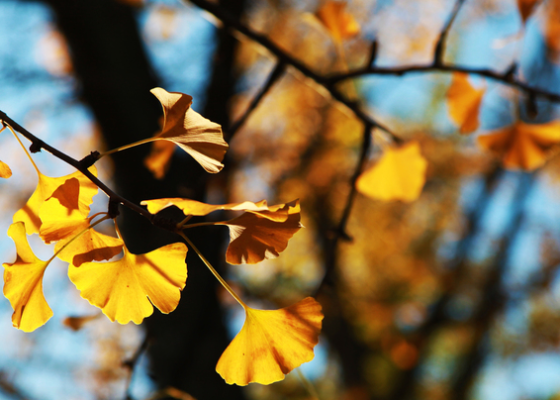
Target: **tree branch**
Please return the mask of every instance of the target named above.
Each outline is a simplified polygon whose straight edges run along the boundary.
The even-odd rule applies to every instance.
[[[464,2],[464,0],[457,0],[454,6],[454,8],[444,28],[440,34],[438,41],[435,48],[434,55],[433,65],[435,66],[442,65],[447,37],[450,29],[459,12],[460,9]]]

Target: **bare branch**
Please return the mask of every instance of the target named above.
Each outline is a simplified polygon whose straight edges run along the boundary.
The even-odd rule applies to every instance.
[[[447,38],[450,29],[459,12],[460,9],[464,2],[464,0],[457,0],[455,4],[451,14],[444,28],[440,34],[438,41],[435,48],[434,56],[433,65],[437,66],[443,64],[443,60]]]

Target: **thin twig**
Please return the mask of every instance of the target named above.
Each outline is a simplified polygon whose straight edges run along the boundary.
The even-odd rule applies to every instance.
[[[227,131],[229,135],[230,140],[245,122],[249,116],[256,108],[264,97],[275,83],[284,73],[286,68],[286,64],[279,60],[273,70],[270,74],[266,82],[261,89],[254,98],[243,114]]]
[[[142,354],[146,351],[150,343],[150,337],[147,333],[143,340],[138,348],[134,354],[128,359],[123,361],[122,365],[128,369],[129,373],[127,379],[126,391],[125,398],[127,400],[132,399],[131,388],[132,378],[139,359]]]
[[[449,32],[452,25],[458,14],[460,9],[464,2],[464,0],[457,0],[455,4],[451,14],[444,28],[441,32],[437,43],[435,48],[434,55],[433,64],[437,66],[443,64],[443,60],[447,38]]]

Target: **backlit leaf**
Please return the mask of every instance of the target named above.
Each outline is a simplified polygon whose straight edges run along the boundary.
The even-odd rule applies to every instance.
[[[131,321],[139,325],[144,318],[152,315],[154,305],[163,313],[168,313],[174,310],[179,303],[181,290],[185,287],[187,275],[186,261],[187,247],[182,243],[174,243],[162,247],[146,254],[134,255],[124,246],[124,254],[122,258],[116,261],[102,263],[86,262],[79,267],[70,266],[69,273],[70,279],[81,292],[81,296],[87,300],[93,305],[100,308],[110,320],[125,324]]]
[[[221,126],[203,117],[192,109],[192,97],[183,93],[169,92],[161,88],[155,88],[150,91],[156,96],[162,105],[164,113],[164,122],[162,131],[153,138],[173,142],[189,154],[209,173],[218,173],[223,167],[222,161],[229,145],[224,141]]]
[[[452,83],[446,95],[451,119],[459,125],[461,134],[470,133],[478,129],[479,123],[478,117],[480,105],[485,91],[484,89],[476,89],[469,83],[467,74],[461,73],[454,73],[452,79]]]
[[[478,143],[481,147],[492,152],[502,159],[503,167],[515,169],[519,168],[527,170],[533,170],[542,165],[546,161],[549,150],[555,145],[560,143],[560,121],[553,121],[542,124],[530,124],[520,121],[513,125],[493,131],[488,134],[479,136]]]
[[[317,12],[317,16],[327,29],[335,41],[335,42],[340,43],[344,40],[356,36],[360,31],[360,26],[351,14],[347,13],[345,9],[346,7],[346,3],[333,1],[327,1]]]
[[[219,224],[227,225],[230,231],[230,242],[226,255],[226,262],[233,264],[239,264],[243,263],[252,264],[257,263],[265,259],[275,258],[287,247],[289,239],[302,227],[300,220],[300,210],[299,199],[283,205],[275,206],[276,211],[263,212],[264,215],[248,212],[236,218]],[[284,221],[275,220],[275,213],[279,213],[282,217],[287,212],[289,217]]]
[[[258,214],[266,218],[281,222],[286,221],[288,217],[288,209],[284,209],[284,204],[268,207],[265,199],[256,203],[248,201],[240,203],[233,203],[221,205],[212,205],[189,199],[177,198],[165,198],[161,199],[146,200],[141,202],[142,205],[146,205],[149,211],[154,214],[170,206],[175,206],[182,210],[185,215],[200,216],[205,216],[212,212],[219,210],[246,211]]]
[[[318,342],[321,329],[323,316],[320,303],[309,297],[293,305],[282,309],[269,311],[246,308],[246,319],[242,329],[226,349],[217,363],[216,370],[228,384],[236,384],[242,386],[252,382],[268,384],[284,379],[285,375],[302,364],[313,359],[313,348]]]
[[[84,175],[79,170],[73,173],[62,177],[51,178],[38,172],[38,184],[34,192],[25,205],[13,215],[13,222],[23,221],[28,234],[39,233],[41,222],[39,215],[41,207],[45,201],[51,197],[59,199],[59,205],[66,209],[68,216],[78,214],[86,217],[89,213],[90,209],[89,207],[93,200],[93,196],[98,193],[98,187],[94,184]],[[96,168],[93,166],[89,169],[92,174],[96,175]]]
[[[11,225],[7,234],[12,238],[16,246],[17,256],[15,263],[4,263],[4,285],[3,292],[14,310],[12,317],[13,326],[26,332],[31,332],[43,325],[52,317],[53,313],[46,301],[43,294],[42,285],[43,276],[48,263],[37,258],[28,244],[24,222],[16,222]]]
[[[379,160],[372,166],[361,174],[356,183],[357,190],[361,193],[372,198],[386,201],[395,200],[399,200],[409,202],[417,199],[420,195],[425,182],[425,177],[427,166],[427,162],[421,154],[418,142],[410,142],[399,147],[392,147],[386,149]]]
[[[5,163],[1,161],[0,162],[0,178],[9,178],[12,176],[12,172],[9,166]]]

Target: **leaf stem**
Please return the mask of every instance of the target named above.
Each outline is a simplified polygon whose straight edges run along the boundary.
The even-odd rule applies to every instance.
[[[312,383],[307,379],[301,370],[301,367],[296,369],[298,376],[309,393],[314,399],[319,400],[320,400],[318,393],[316,389]]]
[[[38,174],[38,175],[42,175],[41,174],[37,166],[29,153],[26,148],[23,144],[21,140],[12,127],[12,126],[4,122],[5,126],[7,126],[13,134],[21,146],[31,162],[33,166]]]
[[[212,266],[209,261],[205,258],[193,243],[183,232],[177,232],[197,254],[202,261],[212,273],[215,277],[220,283],[244,309],[249,308],[233,290],[221,276]]]
[[[100,158],[104,156],[108,155],[135,147],[144,144],[157,140],[157,138],[151,137],[152,138],[147,138],[133,143],[116,148],[100,154],[99,157]]]
[[[110,219],[110,216],[105,213],[98,213],[96,214],[90,218],[90,221],[97,216],[101,214],[106,214],[105,216],[94,223],[90,224],[89,226],[78,233],[77,235],[73,237],[66,243],[56,252],[53,255],[47,262],[48,263],[49,263],[55,258],[66,248],[73,242],[81,236],[86,232],[102,222],[108,219]]]
[[[219,222],[203,222],[191,224],[185,226],[181,226],[182,229],[204,226],[211,226],[223,224],[228,221],[223,221]]]

